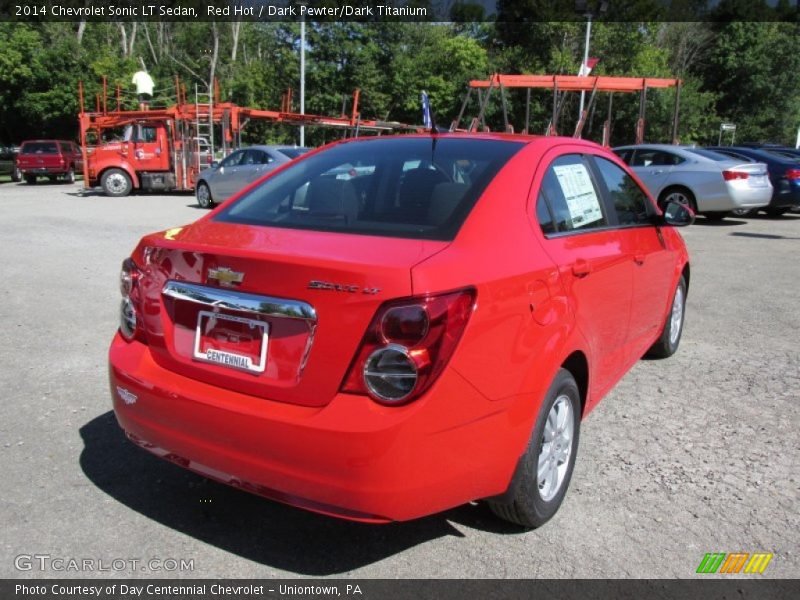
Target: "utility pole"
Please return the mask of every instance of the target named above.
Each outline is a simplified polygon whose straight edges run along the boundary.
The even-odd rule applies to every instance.
[[[590,3],[588,0],[575,0],[575,13],[581,15],[587,19],[583,60],[579,74],[584,75],[584,70],[587,66],[589,55],[590,41],[592,25],[592,20],[594,16],[603,16],[608,9],[609,2],[606,0],[595,1]],[[581,90],[578,119],[580,120],[583,114],[585,99],[585,91]]]
[[[587,21],[585,39],[584,56],[580,71],[582,75],[587,67],[589,52],[590,38],[591,34],[592,16],[591,12],[587,12],[585,16],[587,17]],[[585,91],[581,90],[578,118],[580,120],[584,110],[585,96]]]

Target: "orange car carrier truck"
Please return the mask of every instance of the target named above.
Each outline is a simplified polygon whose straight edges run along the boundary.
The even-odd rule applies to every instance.
[[[83,155],[83,175],[85,188],[101,187],[107,196],[126,196],[134,190],[175,191],[193,191],[198,173],[212,164],[215,151],[214,145],[215,133],[221,132],[220,148],[224,156],[240,145],[242,130],[251,119],[261,119],[278,123],[339,128],[356,135],[361,131],[377,133],[414,128],[399,123],[378,121],[362,121],[358,112],[359,90],[354,91],[352,112],[350,116],[331,117],[291,112],[291,91],[283,96],[281,111],[275,111],[241,107],[229,102],[219,102],[218,85],[213,95],[195,93],[195,103],[187,102],[185,86],[176,78],[175,85],[177,104],[164,108],[141,108],[137,110],[122,110],[119,86],[116,91],[116,108],[108,110],[107,84],[104,77],[102,93],[96,96],[96,111],[85,111],[83,84],[79,84],[80,117],[80,139]]]

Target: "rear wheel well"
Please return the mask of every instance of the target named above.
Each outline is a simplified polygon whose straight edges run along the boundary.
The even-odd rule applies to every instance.
[[[581,415],[585,411],[588,394],[588,381],[589,377],[588,366],[588,362],[584,354],[580,351],[575,351],[567,357],[567,359],[562,363],[561,367],[567,370],[571,373],[577,384],[580,393],[581,405]]]

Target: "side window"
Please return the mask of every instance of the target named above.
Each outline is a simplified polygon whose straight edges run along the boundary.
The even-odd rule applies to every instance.
[[[649,223],[649,217],[648,210],[649,202],[646,195],[631,177],[622,169],[610,161],[600,157],[593,157],[603,180],[608,190],[609,197],[614,207],[619,225],[626,226],[645,224]]]
[[[273,163],[275,159],[267,153],[265,152],[259,152],[260,156],[259,155],[259,159],[257,162],[260,164],[268,164]]]
[[[537,219],[544,235],[555,233],[556,229],[548,205],[547,200],[543,193],[540,191],[537,201],[536,209]]]
[[[244,155],[239,164],[239,165],[244,166],[255,165],[261,163],[260,151],[254,150],[248,150],[244,152]]]
[[[228,167],[237,166],[240,162],[245,152],[241,150],[233,153],[220,162],[220,167]]]
[[[622,149],[620,150],[614,150],[614,153],[625,163],[630,165],[633,153],[633,149]]]
[[[640,167],[671,166],[684,162],[684,159],[674,154],[654,149],[636,149],[632,162],[624,161],[632,166]]]
[[[553,220],[552,226],[556,232],[567,232],[608,226],[608,220],[603,211],[603,202],[593,181],[588,167],[581,155],[565,155],[554,160],[548,168],[542,183],[541,191],[548,201]],[[537,215],[539,210],[537,205]]]
[[[66,155],[70,154],[70,149],[68,143],[62,142],[58,142],[59,147],[61,155]]]
[[[139,142],[144,142],[146,143],[155,142],[157,138],[156,128],[152,126],[138,125],[135,132],[136,136],[134,141]]]
[[[671,152],[662,152],[665,156],[665,163],[663,164],[670,165],[678,165],[686,161],[684,158],[678,155]]]

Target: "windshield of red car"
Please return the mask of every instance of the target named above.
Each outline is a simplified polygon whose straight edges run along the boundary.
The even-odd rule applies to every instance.
[[[525,144],[516,141],[468,138],[439,138],[432,136],[376,139],[341,144],[296,162],[244,195],[215,217],[219,221],[254,225],[436,240],[452,240],[485,188],[503,166]]]

